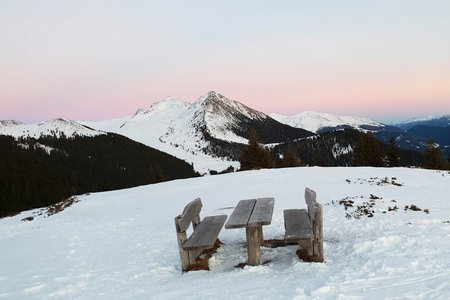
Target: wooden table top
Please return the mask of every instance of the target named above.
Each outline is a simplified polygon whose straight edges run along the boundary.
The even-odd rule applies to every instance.
[[[274,205],[274,198],[257,198],[259,199],[240,200],[238,204],[235,208],[228,221],[225,226],[226,229],[249,227],[253,227],[265,225],[269,225],[271,223]]]

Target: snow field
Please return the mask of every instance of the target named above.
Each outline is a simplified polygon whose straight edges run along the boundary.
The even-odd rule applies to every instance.
[[[29,211],[0,221],[0,299],[130,299],[174,299],[180,297],[187,299],[381,299],[450,299],[450,205],[448,198],[450,191],[450,174],[428,170],[367,168],[296,168],[252,171],[175,181],[123,190],[80,196],[80,201],[58,214],[48,217],[36,216],[36,211]],[[264,239],[280,239],[284,236],[283,210],[289,208],[306,208],[303,196],[305,186],[317,191],[318,201],[324,205],[324,237],[325,263],[305,263],[295,256],[296,246],[262,249],[262,260],[267,263],[256,267],[234,268],[237,264],[246,262],[245,229],[222,229],[219,238],[224,244],[210,260],[211,271],[181,272],[173,218],[181,213],[186,203],[200,196],[204,205],[200,217],[217,214],[230,214],[239,200],[260,197],[276,197],[272,224],[263,227]],[[374,200],[374,216],[353,217],[358,205],[371,202],[370,194],[382,198]],[[346,208],[338,202],[345,198],[353,199],[355,206]],[[404,207],[412,204],[430,212],[405,210]],[[35,219],[29,222],[20,220],[33,214]],[[391,185],[392,178],[402,186]],[[397,210],[387,211],[397,205]]]

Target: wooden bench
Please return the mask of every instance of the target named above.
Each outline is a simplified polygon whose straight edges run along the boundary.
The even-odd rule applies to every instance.
[[[324,262],[323,247],[323,211],[322,204],[317,203],[316,198],[316,192],[306,187],[305,192],[305,200],[308,209],[292,209],[284,210],[285,235],[284,239],[286,243],[290,243],[294,242],[299,244],[304,249],[308,252],[305,260],[317,262]]]
[[[200,221],[200,211],[202,207],[202,203],[200,198],[197,198],[186,205],[181,215],[175,216],[175,223],[182,269],[183,272],[189,271],[191,266],[196,263],[197,259],[204,250],[212,248],[217,240],[218,235],[228,217],[225,215],[209,216]],[[192,222],[193,231],[189,239],[187,236],[187,231]]]

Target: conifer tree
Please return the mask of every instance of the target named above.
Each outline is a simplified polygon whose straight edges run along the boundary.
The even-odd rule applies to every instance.
[[[297,151],[292,145],[288,145],[284,150],[283,152],[282,167],[297,167],[301,166],[301,161],[300,159]]]
[[[353,166],[371,166],[378,167],[382,166],[381,153],[381,148],[379,142],[371,132],[367,134],[361,134],[358,139],[354,151],[354,159]]]
[[[444,169],[445,167],[445,163],[441,149],[438,146],[432,138],[427,144],[427,149],[425,153],[425,163],[424,167],[428,169]]]
[[[269,151],[260,144],[258,136],[255,130],[251,130],[248,145],[244,148],[240,157],[241,170],[249,170],[265,168],[270,168],[274,167],[274,162]]]
[[[390,167],[398,167],[399,165],[399,153],[398,148],[396,144],[395,139],[394,137],[391,137],[389,141],[386,157],[387,159],[387,165]]]

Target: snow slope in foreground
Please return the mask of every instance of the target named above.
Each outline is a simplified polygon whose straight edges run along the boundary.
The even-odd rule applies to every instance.
[[[289,169],[261,170],[175,181],[111,192],[100,193],[79,197],[80,201],[58,214],[48,217],[36,216],[37,211],[29,211],[16,216],[0,220],[0,299],[38,298],[43,299],[206,299],[235,299],[239,298],[262,299],[284,298],[291,299],[378,299],[385,298],[450,299],[450,200],[450,174],[436,171],[407,169],[360,168],[293,168]],[[223,229],[218,237],[225,243],[210,260],[211,270],[181,273],[174,224],[174,218],[190,200],[200,196],[204,204],[201,215],[229,214],[240,199],[271,196],[276,197],[272,224],[263,228],[266,239],[283,238],[283,208],[305,208],[303,193],[306,186],[317,191],[318,201],[324,204],[324,235],[325,263],[305,263],[295,257],[296,246],[272,249],[262,248],[262,259],[269,262],[258,267],[233,268],[246,260],[245,233],[243,229]],[[370,201],[370,194],[383,198],[373,201],[375,214],[371,219],[366,216],[346,218],[346,214],[353,215],[356,206]],[[351,196],[355,207],[346,210],[338,201]],[[404,207],[412,204],[429,209],[429,214],[422,211],[405,211]],[[36,215],[33,221],[20,220],[31,215]],[[396,205],[398,211],[387,211]],[[393,181],[403,186],[392,185]]]

